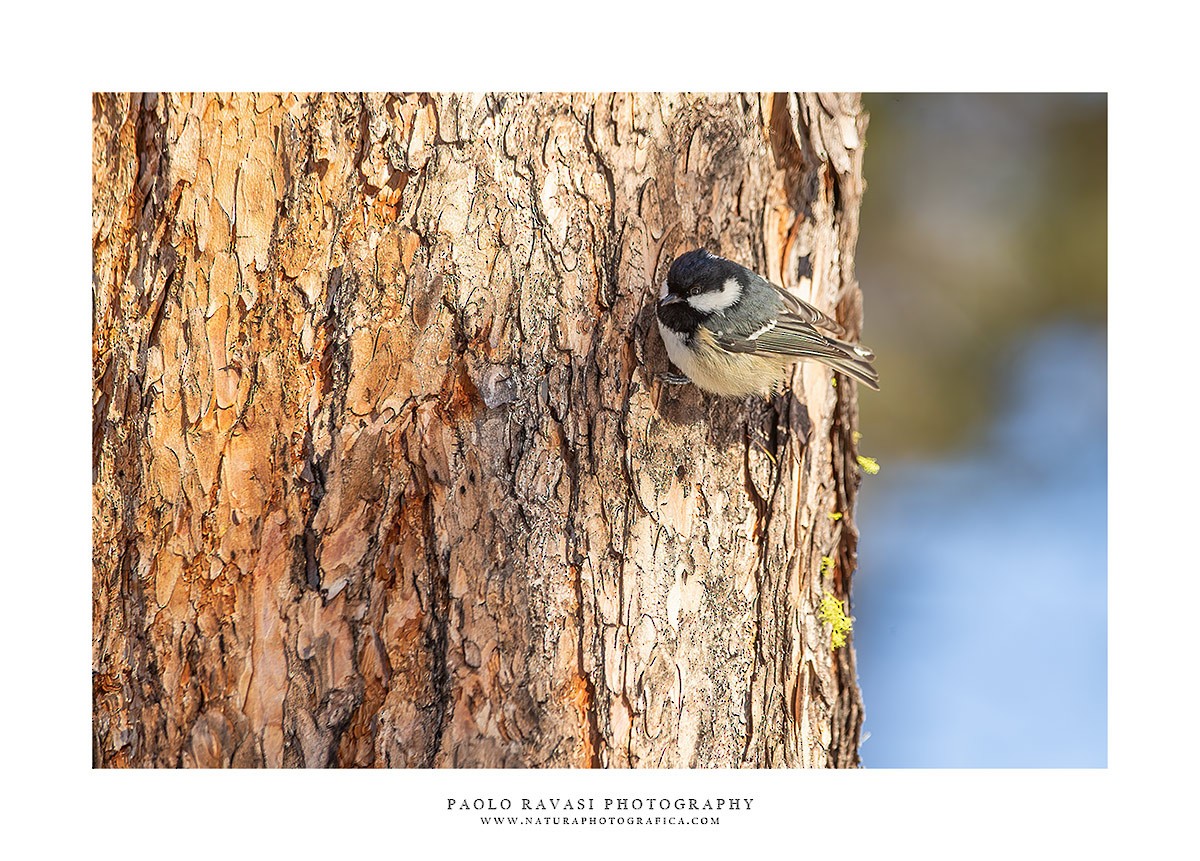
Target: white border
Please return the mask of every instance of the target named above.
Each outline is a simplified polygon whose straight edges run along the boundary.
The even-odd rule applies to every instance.
[[[1197,471],[1193,449],[1191,327],[1196,319],[1194,265],[1180,254],[1194,243],[1195,115],[1184,83],[1194,76],[1193,32],[1176,4],[1150,2],[1103,12],[1093,5],[1016,2],[969,10],[960,4],[796,4],[787,10],[687,5],[657,12],[644,4],[491,4],[477,16],[450,7],[292,5],[258,11],[245,4],[105,4],[78,12],[18,10],[9,19],[3,143],[6,167],[4,356],[6,497],[5,737],[11,753],[8,845],[106,858],[162,851],[172,857],[330,857],[496,854],[648,857],[667,850],[714,858],[731,852],[794,853],[802,857],[886,857],[901,850],[935,858],[1115,855],[1132,849],[1139,858],[1195,843],[1183,807],[1196,761],[1188,717],[1194,677],[1196,589],[1191,547]],[[1094,771],[638,772],[123,773],[90,771],[90,204],[91,90],[234,88],[388,89],[403,85],[444,89],[785,89],[1110,91],[1111,338],[1110,373],[1110,767]],[[545,833],[475,829],[438,809],[448,794],[640,794],[752,794],[761,805],[751,819],[715,830]]]

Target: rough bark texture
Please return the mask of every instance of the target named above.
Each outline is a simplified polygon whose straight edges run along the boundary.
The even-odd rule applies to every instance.
[[[94,761],[99,766],[855,766],[862,714],[851,647],[835,650],[816,609],[824,593],[845,597],[855,562],[855,387],[818,365],[800,365],[789,395],[741,403],[659,383],[667,362],[652,316],[658,285],[675,253],[701,245],[758,269],[857,330],[862,310],[853,272],[865,121],[856,96],[762,95],[374,95],[97,95],[94,100]]]

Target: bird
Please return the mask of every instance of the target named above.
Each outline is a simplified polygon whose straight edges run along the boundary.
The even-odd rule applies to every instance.
[[[683,374],[668,374],[663,377],[670,384],[693,383],[703,391],[728,397],[769,396],[780,389],[795,363],[802,360],[818,361],[878,391],[880,379],[873,365],[875,354],[866,347],[837,339],[845,330],[826,314],[739,264],[700,248],[679,255],[670,267],[657,304],[657,322],[669,359]]]

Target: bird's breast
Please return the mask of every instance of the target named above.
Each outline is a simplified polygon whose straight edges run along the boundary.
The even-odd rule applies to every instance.
[[[791,364],[789,360],[772,355],[735,354],[721,348],[710,333],[701,327],[689,335],[675,330],[659,319],[659,329],[669,357],[674,365],[702,390],[721,395],[738,397],[753,394],[767,395],[779,386]]]

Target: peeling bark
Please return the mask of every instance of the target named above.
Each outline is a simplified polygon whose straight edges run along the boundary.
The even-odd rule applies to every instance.
[[[857,332],[862,303],[853,272],[866,118],[855,95],[237,95],[97,95],[94,100],[94,761],[97,766],[364,766],[839,767],[856,765],[862,707],[850,647],[834,651],[816,608],[825,592],[846,597],[856,562],[855,386],[816,364],[798,367],[791,392],[771,400],[719,400],[656,380],[668,365],[652,316],[657,287],[676,252],[703,245],[786,285]]]

